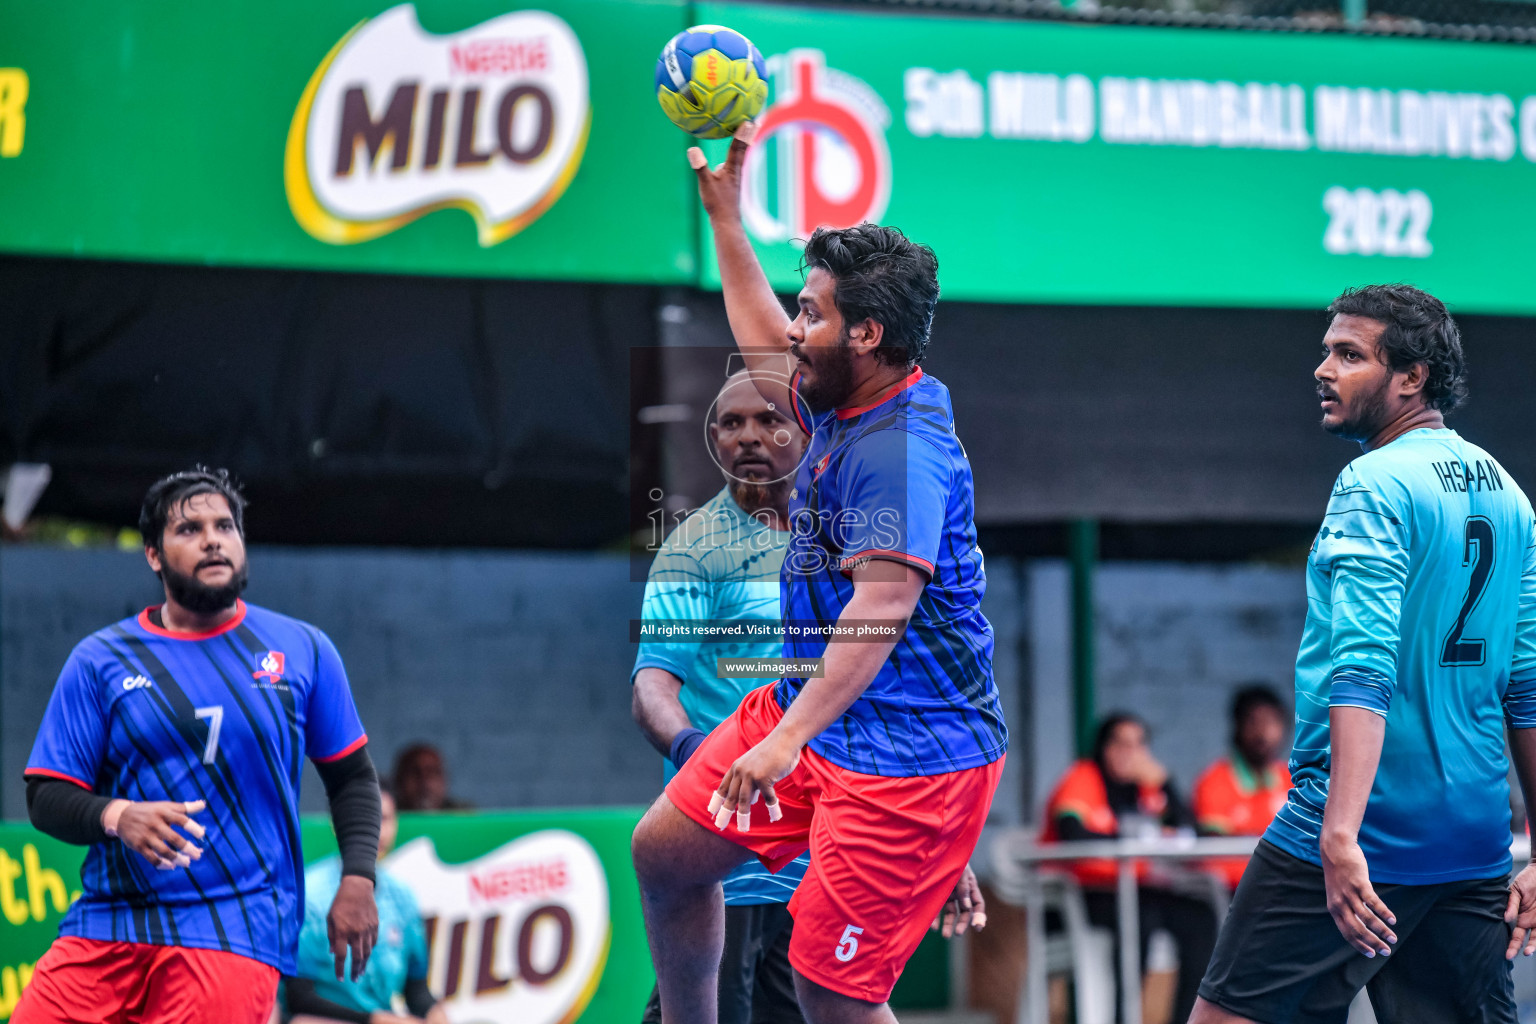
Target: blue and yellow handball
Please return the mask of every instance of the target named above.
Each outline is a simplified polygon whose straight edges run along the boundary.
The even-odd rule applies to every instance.
[[[699,25],[679,33],[666,44],[657,63],[655,78],[658,101],[669,120],[696,138],[715,139],[732,135],[742,124],[758,115],[765,105],[768,91],[765,62],[757,48],[741,34],[723,26]]]

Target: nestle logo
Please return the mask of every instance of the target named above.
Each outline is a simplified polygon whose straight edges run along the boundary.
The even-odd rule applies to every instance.
[[[469,881],[472,898],[483,902],[494,903],[516,898],[538,897],[564,890],[569,883],[569,873],[564,859],[541,863],[526,863],[494,868],[472,874]]]
[[[484,39],[450,47],[450,65],[454,74],[505,74],[547,70],[549,63],[549,49],[545,38],[540,37],[528,40],[506,39]]]

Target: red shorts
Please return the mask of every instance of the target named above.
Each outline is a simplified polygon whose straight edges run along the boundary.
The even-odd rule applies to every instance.
[[[885,777],[862,774],[835,765],[806,748],[794,772],[774,786],[784,816],[771,824],[762,800],[752,806],[749,832],[738,832],[733,818],[723,835],[752,851],[770,870],[777,871],[809,848],[812,865],[788,905],[795,921],[789,955],[795,970],[826,989],[871,1002],[885,1002],[905,965],[954,888],[980,836],[1003,765],[1003,758],[985,766],[934,776]],[[667,797],[688,817],[714,832],[707,804],[731,764],[770,732],[783,715],[769,685],[750,692],[735,713],[710,734],[666,788]]]
[[[244,956],[224,951],[98,940],[61,935],[40,960],[11,1018],[12,1024],[267,1024],[274,1004],[279,976],[276,968]]]

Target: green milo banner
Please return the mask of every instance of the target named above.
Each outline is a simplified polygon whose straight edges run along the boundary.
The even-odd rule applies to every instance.
[[[0,5],[0,250],[42,254],[350,270],[677,283],[695,277],[692,185],[682,173],[679,134],[663,120],[649,89],[657,52],[685,19],[681,4],[656,0],[550,0],[530,10],[499,0],[423,0],[391,6],[387,0],[265,0],[261,3],[208,4],[179,0],[82,0],[61,5]]]
[[[526,8],[508,0],[347,0],[250,4],[86,0],[64,5],[0,6],[0,252],[306,268],[719,286],[683,151],[688,139],[665,120],[654,98],[653,69],[662,43],[689,22],[725,23],[747,34],[770,60],[771,95],[746,172],[745,217],[777,287],[797,287],[798,241],[820,224],[893,223],[936,249],[948,298],[994,301],[1318,306],[1350,283],[1405,279],[1439,293],[1460,311],[1536,313],[1526,268],[1536,232],[1536,49],[1465,42],[1119,27],[674,0],[555,0]]]
[[[429,987],[444,1001],[454,1024],[616,1024],[638,1020],[653,982],[628,844],[641,811],[627,808],[401,816],[398,846],[382,865],[414,890],[426,924],[430,953]],[[78,872],[86,849],[57,842],[22,824],[0,825],[0,1019],[8,1019],[37,959],[56,935],[60,916],[78,894]],[[302,837],[307,862],[335,852],[329,818],[305,818]]]
[[[1536,313],[1527,254],[1536,248],[1536,49],[1484,44],[1253,32],[1224,32],[911,16],[703,2],[694,17],[745,32],[770,61],[771,95],[745,175],[747,224],[777,287],[798,287],[796,244],[817,225],[881,220],[936,248],[945,296],[971,300],[1305,306],[1325,303],[1347,284],[1403,279],[1432,290],[1463,311]],[[706,230],[702,271],[717,282]]]
[[[8,1019],[32,974],[33,966],[56,936],[59,920],[79,894],[79,869],[85,849],[60,842],[26,827],[0,824],[0,1019]]]
[[[429,943],[429,988],[444,1002],[453,1024],[632,1024],[639,1020],[654,981],[630,852],[630,837],[643,811],[638,807],[401,815],[396,848],[382,865],[412,889],[424,919]],[[58,842],[23,824],[0,822],[0,1020],[8,1020],[37,960],[56,936],[60,917],[79,893],[79,871],[86,849]],[[930,1009],[947,1005],[950,998],[947,945],[932,933],[909,962],[892,998],[893,1006]],[[302,841],[307,864],[336,852],[329,818],[315,815],[302,820]]]

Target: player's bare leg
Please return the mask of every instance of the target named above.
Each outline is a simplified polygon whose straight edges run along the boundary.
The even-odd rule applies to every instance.
[[[1228,1011],[1207,1001],[1202,997],[1197,997],[1193,1010],[1189,1019],[1189,1024],[1255,1024],[1251,1020]]]
[[[718,975],[724,940],[724,904],[720,880],[751,856],[746,849],[686,817],[663,793],[638,824],[632,840],[632,855],[638,878],[647,934],[657,977],[663,1017],[666,1024],[715,1024],[718,1019]]]
[[[811,1024],[896,1024],[897,1020],[887,1002],[873,1003],[832,991],[808,979],[797,971],[794,976],[796,995],[803,1014]]]

